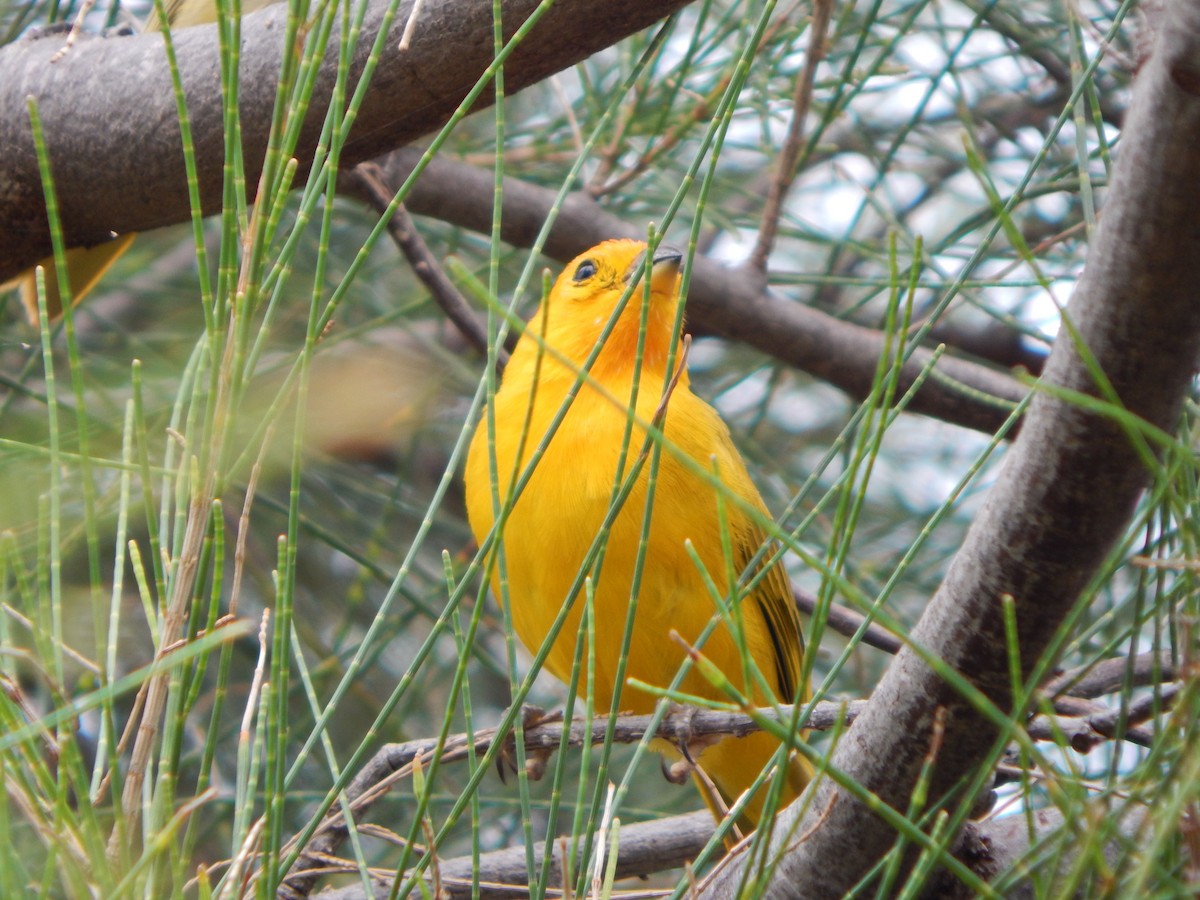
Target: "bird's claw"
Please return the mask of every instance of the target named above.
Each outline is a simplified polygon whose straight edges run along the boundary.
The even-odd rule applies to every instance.
[[[669,763],[664,759],[661,764],[664,777],[673,784],[682,784],[692,775],[693,771],[698,765],[698,757],[708,748],[721,741],[721,735],[693,735],[691,728],[691,722],[696,713],[695,707],[676,705],[669,714],[675,723],[676,747],[682,758]]]
[[[507,775],[518,771],[512,730],[502,735],[498,734],[495,740],[503,742],[496,758],[497,773],[502,783],[507,783]],[[548,713],[541,707],[531,704],[523,704],[521,710],[521,721],[522,731],[526,731],[541,725],[561,721],[563,716],[561,710]],[[525,763],[526,774],[533,780],[539,780],[544,773],[547,761],[553,752],[553,748],[527,748]]]

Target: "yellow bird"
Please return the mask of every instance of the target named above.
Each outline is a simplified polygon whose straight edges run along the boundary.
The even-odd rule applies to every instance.
[[[803,641],[788,579],[779,561],[723,617],[707,583],[710,578],[723,599],[730,594],[729,546],[736,581],[764,541],[763,532],[746,509],[768,514],[720,415],[691,391],[686,371],[681,371],[666,406],[663,445],[625,675],[657,687],[668,687],[685,661],[686,653],[669,635],[674,630],[693,647],[715,616],[722,620],[700,649],[753,703],[802,702],[809,695],[801,680]],[[503,531],[504,560],[514,629],[529,651],[537,653],[564,604],[571,608],[544,666],[561,681],[569,679],[584,599],[569,592],[609,509],[631,410],[635,421],[623,472],[629,472],[672,377],[667,360],[678,347],[673,331],[679,301],[680,252],[660,247],[646,268],[651,283],[636,398],[634,388],[645,285],[638,281],[579,392],[507,518]],[[501,505],[546,434],[590,353],[645,262],[646,244],[614,239],[590,249],[567,266],[529,323],[508,364],[494,402],[495,479],[491,474],[487,417],[476,427],[464,475],[468,516],[475,537],[481,543],[494,525],[493,482]],[[599,572],[593,571],[595,640],[594,702],[599,712],[610,710],[645,514],[649,468],[646,464],[612,524]],[[693,756],[729,805],[745,792],[780,746],[775,737],[762,733],[741,739],[724,738]],[[784,805],[799,795],[812,775],[808,761],[793,755],[787,766]],[[747,681],[735,631],[740,627],[747,652],[774,693],[770,698]],[[710,699],[729,700],[693,668],[679,685],[683,692]],[[652,712],[657,697],[626,685],[618,708],[637,713]],[[765,792],[759,791],[745,809],[752,826],[761,815]],[[492,587],[499,597],[500,572],[492,559]],[[716,473],[721,489],[695,470]],[[687,550],[689,543],[704,567],[699,569]]]

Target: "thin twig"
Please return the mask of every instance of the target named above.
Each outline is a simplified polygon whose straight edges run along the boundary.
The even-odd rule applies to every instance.
[[[72,48],[82,32],[84,21],[95,5],[96,0],[84,0],[80,7],[70,28],[64,44],[50,59],[51,65],[63,59]]]
[[[402,52],[408,50],[411,42],[422,6],[423,0],[415,0],[410,11],[397,49]]]
[[[840,604],[832,602],[826,606],[826,624],[837,633],[850,637],[854,636],[865,621],[866,617]],[[876,623],[871,623],[866,626],[861,642],[893,655],[900,651],[902,640]],[[811,616],[818,605],[818,597],[792,584],[792,590],[794,601],[800,612]]]
[[[667,409],[669,401],[686,369],[687,362],[690,352],[693,337],[689,334],[684,334],[681,340],[677,363],[674,371],[666,386],[657,408],[652,418],[652,422],[655,427],[661,428]],[[646,449],[647,456],[650,449]]]
[[[1058,675],[1043,687],[1043,693],[1053,698],[1060,694],[1068,694],[1072,697],[1090,699],[1119,691],[1128,683],[1131,688],[1172,681],[1180,676],[1169,651],[1142,653],[1132,659],[1125,657],[1115,657],[1069,670]]]
[[[148,765],[155,748],[162,713],[167,701],[170,673],[165,670],[142,683],[135,698],[135,714],[130,716],[116,752],[121,754],[127,740],[132,737],[133,745],[122,794],[122,804],[128,813],[111,832],[107,848],[109,860],[116,860],[123,849],[123,842],[137,832],[141,808],[141,793]],[[175,571],[165,614],[162,618],[155,657],[161,659],[182,633],[192,588],[195,582],[203,540],[207,530],[215,488],[215,479],[211,470],[203,478],[201,487],[188,505],[184,537],[179,557],[172,561]],[[218,409],[224,396],[224,384],[218,392]]]
[[[259,451],[252,466],[249,479],[247,483],[242,510],[237,525],[237,535],[235,543],[234,568],[227,608],[230,615],[236,615],[238,611],[242,583],[245,571],[247,541],[250,530],[250,515],[263,467],[263,461],[269,447],[273,446],[273,437],[278,419],[273,417],[268,422]]]
[[[614,169],[622,149],[624,136],[644,89],[640,81],[631,87],[631,95],[626,103],[622,105],[614,125],[612,138],[607,145],[597,153],[597,168],[585,189],[590,195],[603,184]]]
[[[388,232],[411,266],[415,274],[429,290],[434,300],[452,323],[469,343],[482,353],[487,354],[489,345],[486,329],[478,319],[469,304],[442,269],[438,261],[421,237],[404,205],[400,203],[388,223]],[[382,170],[374,163],[362,163],[354,169],[354,177],[365,198],[379,215],[385,215],[395,194]],[[509,358],[507,352],[500,348],[497,352],[497,365],[501,371]]]
[[[585,154],[585,140],[583,136],[583,132],[570,101],[564,88],[560,76],[556,74],[551,76],[548,81],[552,91],[563,110],[563,114],[570,130],[575,149],[576,156]],[[576,157],[572,155],[572,160]]]
[[[777,167],[771,183],[762,217],[757,241],[749,261],[750,268],[765,277],[767,261],[775,241],[784,202],[795,178],[804,134],[804,126],[811,104],[817,66],[824,56],[826,38],[833,8],[833,0],[814,0],[808,45],[804,65],[795,87],[792,114],[784,144],[779,154]]]
[[[717,106],[732,80],[732,71],[724,74],[711,89],[698,99],[682,120],[671,127],[644,150],[634,164],[615,177],[608,179],[620,154],[620,140],[624,131],[619,132],[605,152],[600,167],[585,189],[592,197],[596,198],[616,192],[644,173],[656,160],[679,144],[697,123],[708,121],[713,117],[713,109]],[[768,45],[800,4],[796,2],[773,22],[764,33],[759,46]]]
[[[597,198],[616,192],[640,176],[661,156],[675,147],[691,130],[696,124],[712,117],[712,109],[728,87],[731,76],[726,74],[708,94],[699,99],[683,120],[672,126],[657,140],[644,150],[635,163],[618,175],[602,183],[601,175],[607,176],[611,170],[611,166],[602,173],[598,172],[586,188],[592,197]]]

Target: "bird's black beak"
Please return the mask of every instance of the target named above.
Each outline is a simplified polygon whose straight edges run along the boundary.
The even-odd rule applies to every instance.
[[[674,289],[675,280],[681,267],[683,256],[682,252],[672,247],[660,245],[654,253],[650,269],[651,291],[669,293]],[[639,275],[645,257],[645,250],[633,262],[623,278],[628,284]]]

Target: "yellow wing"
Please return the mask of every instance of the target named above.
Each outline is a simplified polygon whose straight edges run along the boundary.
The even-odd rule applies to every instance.
[[[789,580],[781,561],[776,561],[769,568],[747,598],[756,603],[763,615],[774,650],[775,674],[779,701],[785,703],[802,702],[808,693],[798,697],[797,687],[800,683],[804,648],[799,619]],[[734,560],[739,571],[745,571],[762,546],[764,536],[756,526],[735,535]],[[775,548],[768,548],[756,569],[755,576],[760,573],[773,554]]]
[[[783,703],[801,703],[809,698],[808,682],[802,680],[804,645],[798,613],[785,567],[779,559],[771,563],[774,547],[769,547],[752,570],[759,579],[742,603],[756,603],[769,638],[773,660],[760,657],[756,660],[768,678],[767,664],[773,662],[777,699]],[[778,749],[778,741],[768,733],[762,732],[743,739],[723,741],[701,753],[699,763],[714,782],[726,807],[743,793]],[[763,530],[743,511],[734,512],[731,507],[728,516],[734,565],[739,573],[746,573],[765,542]],[[768,515],[765,505],[751,481],[727,431],[723,428],[717,432],[720,453],[729,468],[723,468],[728,488],[755,506],[764,515]],[[812,767],[805,758],[795,754],[788,762],[783,773],[785,785],[780,804],[786,806],[799,796],[813,777]],[[746,806],[742,824],[752,829],[762,816],[766,793],[760,792],[750,798]],[[698,778],[701,793],[710,809],[717,815],[720,809]],[[748,582],[750,575],[741,574],[739,578]]]
[[[799,618],[786,570],[781,559],[771,562],[775,547],[769,547],[756,565],[753,577],[760,579],[742,602],[754,602],[762,614],[773,650],[777,697],[783,703],[802,702],[807,696],[807,690],[798,696],[797,688],[801,680],[804,647]],[[688,399],[711,420],[708,429],[715,443],[703,454],[693,453],[693,458],[699,461],[710,456],[719,460],[723,480],[730,493],[753,505],[764,517],[769,518],[769,514],[726,427],[712,407],[691,395]],[[746,570],[767,541],[763,530],[744,509],[737,509],[729,502],[726,513],[736,574],[744,582],[752,580]],[[758,663],[765,668],[766,659]]]

